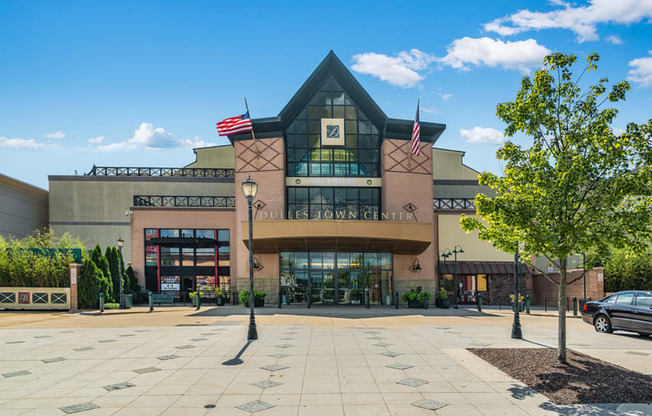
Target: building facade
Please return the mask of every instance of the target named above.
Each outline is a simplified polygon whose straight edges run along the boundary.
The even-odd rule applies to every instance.
[[[15,179],[5,175],[0,174],[0,236],[7,238],[21,238],[32,234],[35,230],[44,228],[48,226],[48,191]]]
[[[459,302],[473,302],[479,291],[487,295],[513,272],[512,257],[459,228],[460,214],[474,215],[473,199],[478,192],[492,192],[478,184],[477,172],[463,164],[463,152],[433,147],[446,125],[422,121],[420,155],[410,154],[413,120],[390,119],[331,51],[277,116],[252,120],[256,139],[249,132],[228,137],[231,145],[195,149],[196,161],[182,168],[96,167],[84,176],[50,176],[50,224],[57,233],[72,232],[90,245],[112,245],[120,237],[126,240],[125,252],[141,283],[149,290],[182,296],[199,285],[218,286],[230,292],[248,289],[249,281],[247,204],[240,185],[248,177],[259,183],[254,203],[253,239],[256,289],[266,291],[268,303],[280,298],[287,303],[342,304],[364,304],[393,305],[396,295],[419,287],[431,293],[441,286],[452,292],[456,282],[460,291]],[[456,247],[464,249],[456,258],[442,259],[441,254]]]

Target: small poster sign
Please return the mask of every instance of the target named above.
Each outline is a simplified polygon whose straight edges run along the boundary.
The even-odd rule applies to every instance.
[[[30,302],[30,292],[19,292],[18,295],[18,303],[21,304],[29,304]]]
[[[603,273],[598,273],[598,280],[599,282],[603,282],[604,278],[604,277]]]

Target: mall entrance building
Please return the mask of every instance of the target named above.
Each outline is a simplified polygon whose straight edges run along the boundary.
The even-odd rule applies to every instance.
[[[248,289],[249,281],[247,204],[240,185],[247,177],[259,183],[253,206],[255,288],[267,292],[266,302],[275,304],[280,297],[286,304],[363,305],[394,305],[396,294],[419,288],[432,293],[441,286],[452,294],[454,276],[462,283],[459,301],[474,301],[476,293],[507,290],[510,286],[500,282],[508,278],[512,257],[479,240],[476,233],[467,234],[459,227],[460,214],[474,215],[473,197],[480,192],[491,194],[491,190],[478,184],[477,172],[462,163],[463,152],[433,147],[446,125],[422,120],[420,155],[410,154],[413,119],[392,119],[380,108],[341,61],[331,51],[278,114],[252,120],[256,140],[250,132],[229,136],[229,145],[194,149],[196,161],[180,168],[95,166],[85,175],[50,176],[50,224],[57,233],[70,232],[89,244],[113,245],[120,236],[126,240],[125,252],[142,286],[156,293],[170,293],[182,297],[199,285],[222,288],[229,293]],[[442,265],[441,252],[464,247],[454,266],[451,258]]]

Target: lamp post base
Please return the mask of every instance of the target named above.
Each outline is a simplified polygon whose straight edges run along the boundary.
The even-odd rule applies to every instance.
[[[522,332],[519,315],[515,313],[513,322],[511,338],[516,339],[522,339]]]
[[[248,340],[257,340],[258,338],[257,331],[254,314],[252,313],[250,316],[250,320],[248,332]]]

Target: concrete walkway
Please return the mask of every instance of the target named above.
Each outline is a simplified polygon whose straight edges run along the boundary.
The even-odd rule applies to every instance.
[[[461,316],[439,310],[382,310],[368,316],[358,308],[313,308],[311,315],[302,310],[259,308],[259,341],[245,342],[248,317],[243,307],[205,309],[196,313],[192,308],[165,308],[150,314],[138,309],[129,314],[112,312],[103,316],[20,313],[0,313],[0,415],[62,415],[78,411],[80,415],[298,415],[515,415],[652,415],[651,405],[594,405],[576,406],[556,405],[521,383],[515,381],[467,351],[467,347],[526,347],[555,346],[555,316],[524,316],[524,341],[509,339],[511,315],[457,311]],[[652,340],[635,336],[598,334],[578,319],[569,319],[569,348],[652,375]]]

